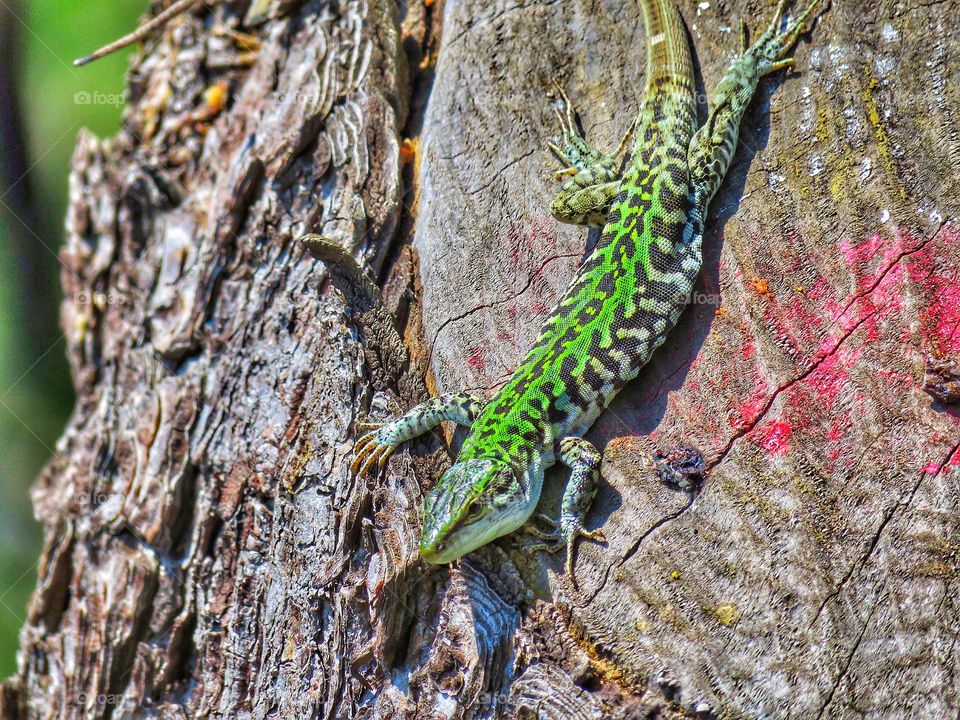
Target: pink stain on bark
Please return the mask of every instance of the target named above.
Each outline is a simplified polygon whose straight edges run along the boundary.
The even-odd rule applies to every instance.
[[[919,311],[920,331],[927,351],[939,355],[951,355],[960,352],[960,281],[955,260],[960,242],[960,230],[951,226],[946,226],[937,238],[910,257],[906,263],[907,271],[911,280],[920,290],[927,305]]]
[[[466,361],[467,365],[478,372],[482,372],[485,368],[485,361],[482,355],[482,351],[478,348],[471,349],[471,354]]]
[[[787,423],[781,420],[774,420],[758,428],[750,434],[752,440],[770,453],[776,455],[785,455],[789,449],[789,440],[793,432],[791,426]]]
[[[755,423],[763,411],[769,400],[769,395],[767,383],[760,374],[759,370],[755,370],[753,381],[754,386],[749,398],[738,407],[729,417],[729,425],[735,429],[744,429]]]
[[[955,466],[960,465],[960,447],[952,455],[948,461],[947,465],[951,466]]]
[[[910,324],[903,316],[909,280],[915,281],[907,260],[922,260],[925,249],[920,241],[901,231],[893,239],[878,232],[859,242],[844,240],[838,246],[853,278],[852,291],[840,296],[825,278],[818,279],[811,288],[789,295],[773,294],[763,306],[763,321],[770,327],[778,345],[802,367],[812,368],[802,380],[788,386],[781,418],[756,429],[750,434],[758,444],[773,453],[785,453],[790,436],[799,431],[819,432],[832,447],[827,451],[831,460],[839,459],[853,439],[851,416],[869,402],[869,398],[850,385],[858,383],[850,375],[858,369],[870,345],[886,338],[901,350],[889,359],[894,363],[882,378],[890,392],[904,393],[913,383],[912,375],[898,367],[897,357],[908,358],[910,347],[889,335]],[[938,323],[930,323],[932,335],[960,346],[960,284],[951,278],[933,276],[935,305],[930,310],[937,313]],[[730,425],[737,430],[758,423],[760,414],[772,397],[765,383],[758,387],[756,382],[752,393],[731,410]],[[755,339],[747,337],[740,346],[743,361],[756,362]],[[841,402],[847,403],[845,410],[835,407]]]

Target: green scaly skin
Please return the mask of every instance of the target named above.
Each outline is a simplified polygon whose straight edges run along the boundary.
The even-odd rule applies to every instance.
[[[558,523],[538,514],[553,530],[528,527],[545,542],[535,547],[551,550],[567,548],[566,570],[572,579],[573,549],[578,537],[602,539],[601,531],[587,531],[582,523],[598,487],[601,454],[582,437],[616,394],[635,377],[678,320],[700,270],[702,235],[709,202],[724,178],[737,146],[740,120],[763,76],[794,64],[789,55],[820,0],[815,0],[784,32],[779,31],[786,2],[781,2],[773,22],[748,50],[744,37],[740,55],[717,87],[707,123],[697,130],[692,61],[682,18],[669,0],[642,0],[648,47],[646,90],[633,129],[634,138],[626,171],[619,175],[617,159],[594,150],[578,134],[566,95],[566,113],[560,115],[563,137],[548,147],[568,166],[557,177],[570,176],[550,210],[560,221],[603,226],[602,237],[543,326],[541,334],[507,384],[487,402],[461,394],[434,398],[387,425],[375,426],[358,441],[353,468],[361,473],[383,464],[396,446],[448,420],[471,427],[457,459],[424,500],[420,555],[430,563],[447,563],[527,523],[539,502],[545,469],[559,460],[572,469]]]

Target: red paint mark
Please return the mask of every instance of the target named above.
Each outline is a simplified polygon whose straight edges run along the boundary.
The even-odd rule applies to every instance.
[[[741,349],[742,353],[743,359],[748,361],[755,355],[756,347],[755,342],[753,338],[748,338],[743,344]]]
[[[938,474],[940,470],[940,466],[936,463],[929,463],[924,469],[924,473],[930,475],[934,475]]]
[[[485,368],[485,361],[482,355],[482,350],[478,348],[474,348],[470,350],[471,354],[466,361],[467,365],[479,372],[482,372]]]
[[[754,388],[749,398],[737,408],[735,412],[730,414],[729,421],[730,426],[738,430],[748,427],[757,421],[769,401],[768,386],[757,370],[754,374]]]
[[[751,434],[751,439],[764,449],[773,454],[778,455],[785,455],[789,449],[789,440],[793,432],[791,426],[785,422],[780,420],[776,420],[770,422],[759,428]]]
[[[844,412],[841,417],[837,418],[832,425],[827,435],[828,439],[835,442],[842,438],[846,429],[850,422],[850,412]],[[838,458],[834,457],[832,459],[836,460]]]
[[[960,465],[960,447],[959,449],[953,453],[947,464],[951,466],[955,466]]]
[[[929,305],[919,311],[922,338],[925,342],[927,352],[942,356],[960,352],[960,281],[955,260],[960,242],[960,230],[947,225],[938,238],[910,257],[906,263],[910,279],[918,286]]]

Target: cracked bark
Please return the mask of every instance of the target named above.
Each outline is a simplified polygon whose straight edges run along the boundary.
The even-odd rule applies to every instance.
[[[199,4],[157,36],[132,70],[125,128],[111,141],[81,135],[74,157],[61,314],[79,400],[55,457],[34,488],[34,504],[47,535],[16,674],[2,685],[2,713],[11,718],[234,717],[681,717],[705,708],[720,717],[950,717],[959,711],[957,671],[960,413],[932,402],[922,389],[926,359],[960,356],[958,188],[958,22],[950,3],[837,3],[798,52],[798,73],[768,80],[745,120],[739,157],[713,206],[699,295],[654,361],[598,422],[588,438],[605,449],[604,481],[589,523],[606,527],[609,546],[580,546],[577,591],[558,573],[563,559],[528,555],[509,537],[448,568],[425,567],[416,556],[420,497],[448,461],[440,433],[395,455],[382,479],[361,483],[346,473],[358,419],[395,413],[433,392],[496,386],[517,363],[581,257],[588,234],[548,218],[553,166],[542,140],[554,130],[549,81],[556,74],[578,103],[584,128],[600,147],[615,147],[637,104],[645,42],[635,1],[407,4],[344,1]],[[732,57],[740,18],[757,27],[772,11],[772,3],[744,0],[708,4],[681,0],[705,85],[712,88]],[[365,340],[393,336],[362,277],[328,272],[293,240],[307,230],[331,237],[367,264],[407,348],[371,348]],[[692,497],[660,484],[649,454],[681,443],[699,447],[711,471],[701,491]],[[250,66],[223,25],[257,35],[264,44]],[[554,473],[542,509],[556,511],[562,476]],[[221,109],[205,91],[219,82],[229,98]],[[336,287],[368,305],[346,308]]]

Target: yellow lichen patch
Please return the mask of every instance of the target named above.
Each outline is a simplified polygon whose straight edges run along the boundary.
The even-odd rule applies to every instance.
[[[722,604],[716,607],[709,607],[705,608],[705,613],[716,619],[722,624],[727,627],[732,626],[736,621],[738,614],[737,607],[732,604]]]
[[[591,668],[599,678],[631,690],[642,693],[646,690],[645,683],[633,674],[621,668],[609,658],[601,656],[596,644],[586,634],[584,630],[579,624],[574,622],[568,626],[570,634],[576,643],[588,657]]]
[[[644,620],[639,620],[635,622],[634,626],[636,630],[642,633],[646,633],[650,630],[650,625],[648,621]]]
[[[828,108],[822,105],[817,108],[817,118],[815,130],[815,136],[819,142],[826,144],[835,136],[831,124],[828,120]]]
[[[287,490],[292,489],[303,475],[303,471],[306,466],[314,456],[314,448],[312,443],[308,440],[303,445],[296,454],[290,470],[285,479],[284,484]]]
[[[845,176],[842,170],[837,170],[832,173],[830,183],[830,192],[835,201],[842,202],[846,197],[846,188],[845,190],[846,181]]]
[[[743,486],[733,483],[720,481],[721,485],[736,501],[745,510],[752,507],[763,516],[766,521],[772,524],[783,521],[786,516],[784,512],[772,504],[767,498],[749,490],[747,486]],[[764,478],[762,461],[758,460],[754,462],[748,459],[748,465],[755,465],[756,476],[768,482],[768,478]]]
[[[670,604],[666,604],[659,608],[658,615],[660,620],[667,624],[671,625],[676,631],[680,631],[684,629],[685,625],[676,608]]]
[[[863,97],[868,119],[873,129],[880,158],[891,184],[895,185],[902,199],[906,200],[906,191],[897,180],[896,164],[893,158],[889,137],[883,124],[879,107],[874,94],[881,84],[875,77],[871,77]]]
[[[681,573],[677,570],[675,570],[670,573],[670,579],[674,581],[680,579],[681,577]]]
[[[957,569],[952,565],[941,560],[932,560],[917,567],[910,570],[907,574],[912,577],[936,578],[945,580],[954,578],[957,574]]]
[[[793,476],[791,483],[793,488],[801,494],[807,494],[813,492],[813,488],[809,484],[805,482],[803,478],[799,476]]]

